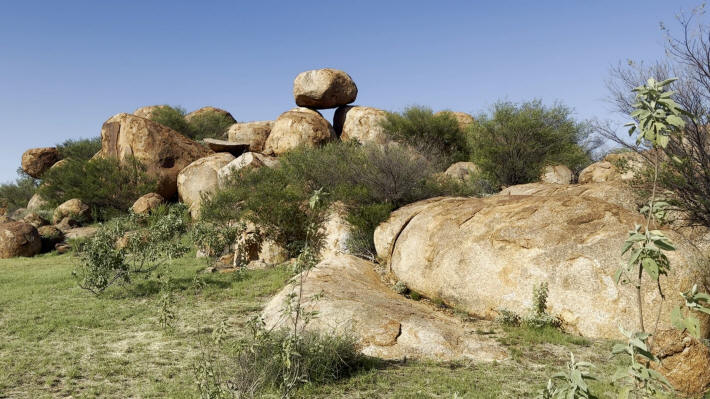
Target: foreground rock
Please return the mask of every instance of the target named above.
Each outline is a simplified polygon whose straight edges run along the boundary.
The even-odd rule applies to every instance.
[[[484,198],[442,198],[419,202],[399,209],[374,232],[378,257],[389,261],[390,271],[410,288],[430,298],[439,298],[452,307],[458,307],[478,317],[495,318],[499,309],[507,309],[523,314],[530,308],[533,286],[546,281],[549,285],[549,308],[551,313],[559,316],[568,331],[589,337],[619,338],[618,324],[629,330],[636,329],[635,289],[630,285],[615,285],[614,275],[621,261],[620,248],[633,226],[642,222],[642,216],[611,203],[593,198],[569,196],[511,196]],[[706,277],[707,272],[697,267],[700,254],[692,244],[674,232],[663,231],[676,244],[677,250],[668,254],[672,265],[679,265],[661,283],[664,292],[683,292]],[[661,299],[654,287],[647,283],[643,295],[646,325],[654,325],[656,313]],[[679,295],[668,296],[662,308],[661,329],[669,326],[670,310],[682,301]],[[708,327],[708,319],[703,319],[703,326]]]
[[[373,270],[374,264],[353,256],[343,255],[324,260],[308,274],[303,287],[305,299],[322,292],[322,298],[314,301],[307,299],[303,305],[309,311],[314,310],[318,312],[318,317],[312,320],[307,328],[327,334],[350,334],[357,338],[364,354],[387,359],[417,358],[440,360],[470,359],[478,361],[503,360],[507,354],[496,341],[486,336],[474,334],[459,320],[433,310],[427,305],[410,300],[396,294],[382,283],[379,276]],[[288,324],[281,312],[285,297],[292,293],[294,286],[287,286],[266,305],[263,315],[267,328]]]
[[[0,224],[0,258],[27,257],[31,257],[39,253],[42,248],[42,243],[37,229],[31,225],[23,222],[10,222],[8,223]]]
[[[386,118],[386,112],[372,107],[356,106],[342,106],[337,109],[334,115],[334,129],[343,141],[352,140],[356,140],[361,143],[387,144],[390,140],[383,127],[382,123]]]
[[[241,155],[223,167],[218,172],[218,183],[219,187],[224,187],[233,174],[239,171],[245,171],[251,169],[263,167],[265,166],[271,168],[278,165],[278,159],[257,153],[248,152]]]
[[[53,147],[48,147],[46,148],[36,148],[25,151],[22,156],[21,165],[24,172],[35,178],[39,178],[60,159],[57,149]]]
[[[185,115],[185,120],[189,122],[196,118],[207,116],[211,114],[214,114],[222,116],[226,119],[232,123],[237,123],[236,119],[227,111],[222,109],[210,106],[207,106],[191,112]]]
[[[177,182],[178,192],[180,200],[188,206],[191,214],[194,218],[198,218],[203,195],[212,195],[218,189],[218,173],[220,169],[228,164],[236,158],[228,153],[217,153],[193,162],[183,169],[179,174],[177,178]]]
[[[131,208],[134,213],[139,214],[148,214],[160,205],[165,203],[165,199],[159,194],[155,193],[149,193],[142,196],[133,204]]]
[[[236,157],[248,151],[250,147],[248,143],[240,143],[224,140],[215,139],[207,138],[202,141],[213,151],[216,152],[224,152],[229,153]]]
[[[563,165],[549,165],[544,168],[541,176],[540,181],[544,183],[559,184],[570,184],[572,181],[573,173],[567,166]]]
[[[444,173],[447,176],[453,179],[457,180],[461,182],[466,182],[471,180],[471,178],[480,174],[480,169],[475,163],[471,162],[456,162],[449,167]]]
[[[102,149],[99,156],[116,158],[126,163],[133,157],[145,165],[149,175],[157,179],[158,183],[157,193],[167,199],[173,198],[177,191],[177,176],[180,171],[193,161],[211,154],[212,151],[176,132],[169,128],[144,118],[133,115],[123,113],[114,116],[105,122],[102,128]]]
[[[280,155],[300,146],[314,147],[336,138],[335,131],[328,121],[318,112],[307,108],[295,108],[280,115],[273,125],[271,132],[266,141],[264,147],[264,153],[270,155]]]
[[[56,224],[66,218],[69,218],[79,224],[90,219],[90,208],[79,199],[71,199],[59,205],[55,210],[53,214],[53,223]]]
[[[358,91],[354,82],[350,76],[343,71],[329,68],[321,69],[302,72],[295,78],[293,92],[296,104],[301,107],[305,107],[321,109],[333,108],[351,103],[355,101]]]
[[[665,376],[675,389],[686,395],[695,397],[710,391],[710,348],[687,333],[676,329],[655,332],[651,349],[661,362],[652,364],[652,367]]]
[[[236,123],[230,126],[227,132],[228,140],[232,142],[247,144],[249,145],[249,150],[247,151],[260,153],[264,151],[264,145],[271,131],[274,121],[255,121],[257,122]]]

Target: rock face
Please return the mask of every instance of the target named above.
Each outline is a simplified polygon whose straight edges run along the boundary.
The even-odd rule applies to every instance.
[[[541,176],[540,181],[544,183],[561,184],[570,184],[572,181],[573,173],[567,166],[563,165],[549,165],[544,168]]]
[[[651,366],[665,376],[675,389],[686,395],[695,397],[710,391],[710,349],[702,343],[685,332],[675,329],[660,331],[654,334],[651,350],[662,361]]]
[[[252,152],[248,152],[241,155],[223,167],[218,172],[218,181],[219,187],[223,187],[233,173],[241,170],[245,170],[253,168],[257,168],[265,166],[270,168],[278,165],[278,161],[276,158]]]
[[[356,99],[358,90],[354,82],[350,76],[343,71],[329,68],[313,70],[300,73],[294,80],[293,92],[296,104],[301,107],[305,107],[321,109],[333,108],[351,103]]]
[[[158,109],[167,106],[165,105],[154,105],[152,106],[147,106],[141,107],[137,109],[133,112],[133,115],[143,118],[149,119],[153,116],[153,112]]]
[[[470,114],[462,112],[448,111],[440,111],[434,114],[436,115],[447,114],[451,114],[455,118],[459,125],[460,129],[464,131],[468,129],[476,120]]]
[[[322,299],[314,301],[307,299],[303,304],[306,309],[318,311],[319,316],[311,321],[307,328],[329,334],[346,333],[355,336],[360,342],[364,354],[388,359],[417,358],[441,360],[468,359],[483,361],[501,360],[507,357],[506,353],[496,341],[485,336],[469,333],[461,321],[433,310],[427,305],[410,300],[396,294],[382,283],[379,277],[373,270],[374,264],[352,256],[343,255],[326,259],[309,272],[303,287],[305,299],[317,293],[323,293]],[[288,324],[281,312],[285,297],[291,293],[295,286],[287,286],[269,302],[263,312],[267,328]]]
[[[297,147],[302,146],[314,147],[321,144],[336,138],[335,131],[328,121],[323,118],[321,114],[316,111],[306,108],[295,108],[280,115],[273,125],[271,132],[266,141],[264,147],[264,153],[270,155],[281,155]]]
[[[230,141],[208,138],[207,138],[202,141],[213,151],[216,152],[224,152],[229,153],[236,157],[248,151],[250,147],[248,143],[238,143]]]
[[[53,223],[57,224],[65,218],[69,218],[79,223],[88,220],[90,217],[90,208],[79,199],[71,199],[59,205],[55,210],[53,214]]]
[[[334,115],[334,128],[336,132],[342,140],[356,140],[362,143],[386,144],[390,141],[388,136],[381,125],[386,117],[385,111],[370,107],[358,106],[341,106],[336,111]]]
[[[227,132],[228,140],[233,142],[247,144],[249,145],[249,150],[247,151],[260,153],[264,151],[264,145],[272,129],[274,121],[255,121],[257,122],[236,123],[230,126]]]
[[[395,211],[388,220],[375,230],[375,242],[378,256],[389,261],[390,271],[410,288],[430,298],[439,298],[451,306],[457,306],[478,317],[493,318],[502,307],[523,314],[530,308],[533,285],[545,282],[549,284],[549,308],[551,313],[560,316],[567,330],[588,337],[618,338],[617,322],[628,330],[636,328],[635,291],[631,285],[615,285],[614,275],[621,260],[620,247],[635,224],[642,222],[642,216],[605,201],[587,197],[561,196],[511,196],[484,198],[441,198],[415,203]],[[682,292],[707,277],[698,267],[675,268],[660,282],[664,292]],[[674,232],[663,231],[676,245],[677,251],[667,253],[672,265],[696,265],[700,254],[688,241]],[[660,298],[654,287],[646,284],[643,298],[647,325],[654,324]],[[670,309],[683,299],[669,296],[662,308],[661,325],[668,327]],[[703,320],[704,327],[708,327],[708,320]]]
[[[165,202],[165,200],[160,194],[154,193],[148,193],[139,198],[131,207],[132,211],[137,214],[147,214],[157,207]]]
[[[26,209],[31,212],[35,212],[47,206],[49,204],[37,193],[35,193],[31,198],[27,205]]]
[[[189,122],[196,117],[207,115],[211,113],[223,115],[224,116],[233,123],[237,122],[233,116],[227,111],[222,109],[210,106],[206,106],[185,115],[185,120]]]
[[[27,257],[31,257],[39,253],[43,247],[37,229],[31,225],[23,222],[10,222],[8,223],[0,224],[0,258]]]
[[[25,151],[22,156],[21,164],[23,171],[34,178],[38,178],[53,165],[60,160],[59,154],[56,148],[52,147],[48,147],[46,148],[36,148]]]
[[[471,162],[456,162],[449,167],[444,173],[445,175],[457,180],[464,182],[470,180],[472,176],[475,176],[480,173],[480,169],[475,163]]]
[[[504,189],[496,195],[501,197],[510,196],[537,196],[541,197],[558,196],[566,197],[570,196],[590,198],[596,198],[614,204],[632,212],[636,212],[641,206],[635,194],[627,185],[614,182],[604,182],[600,183],[576,184],[565,185],[546,183],[531,183],[511,186]]]
[[[158,187],[156,192],[167,199],[173,198],[177,191],[177,175],[185,167],[193,161],[211,154],[210,150],[176,132],[169,128],[144,118],[133,115],[123,113],[114,116],[104,123],[101,134],[102,138],[102,145],[101,156],[117,158],[122,161],[128,161],[132,156],[147,167],[147,173],[158,180]]]
[[[180,172],[177,178],[177,184],[179,197],[182,202],[189,206],[191,215],[196,219],[199,215],[200,206],[203,194],[210,195],[214,193],[218,187],[218,171],[236,158],[228,153],[217,153],[204,158],[199,159],[191,163]]]
[[[55,249],[55,246],[60,243],[64,241],[64,234],[61,230],[54,226],[46,225],[48,226],[42,226],[38,228],[38,233],[40,237],[41,243],[42,252],[50,252]]]

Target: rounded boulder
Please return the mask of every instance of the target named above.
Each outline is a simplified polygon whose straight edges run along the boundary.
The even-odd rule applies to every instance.
[[[358,89],[351,77],[343,71],[329,68],[301,72],[294,80],[293,94],[297,105],[301,107],[305,107],[321,109],[333,108],[351,103],[356,100]]]
[[[20,222],[11,222],[0,224],[0,258],[27,257],[31,257],[39,253],[42,248],[42,243],[38,232],[36,228],[28,223]]]
[[[228,153],[217,153],[212,155],[196,160],[183,169],[179,174],[177,178],[177,184],[179,199],[190,208],[190,212],[194,219],[198,217],[203,196],[213,194],[218,188],[218,171],[236,158]]]
[[[49,147],[45,148],[36,148],[25,151],[22,156],[21,165],[24,172],[35,178],[39,178],[50,168],[57,162],[60,160],[59,154],[57,149],[53,147]]]
[[[264,153],[268,155],[281,155],[300,146],[314,147],[323,144],[336,138],[336,134],[330,123],[317,111],[307,108],[300,107],[290,110],[280,115],[273,125],[271,132],[266,141],[264,147]]]

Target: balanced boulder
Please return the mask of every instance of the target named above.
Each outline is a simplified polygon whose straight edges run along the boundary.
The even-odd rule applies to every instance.
[[[224,118],[232,123],[236,123],[237,122],[233,116],[227,111],[222,109],[210,106],[207,106],[191,112],[185,115],[185,120],[189,122],[196,118],[207,116],[211,114],[219,115],[224,117]]]
[[[386,115],[385,111],[370,107],[358,106],[341,106],[336,111],[334,115],[334,129],[343,141],[352,140],[356,140],[362,143],[368,143],[385,144],[390,141],[388,136],[382,126],[382,122],[386,119]]]
[[[71,199],[59,205],[55,210],[53,214],[53,223],[56,224],[60,223],[63,219],[68,218],[78,223],[79,224],[90,219],[90,207],[84,203],[79,199]]]
[[[541,176],[540,181],[545,183],[560,184],[570,184],[572,181],[573,172],[566,166],[564,165],[549,165],[544,168]]]
[[[258,153],[263,152],[265,143],[271,131],[274,121],[255,121],[257,122],[236,123],[230,126],[227,132],[228,140],[233,142],[245,144],[249,145],[249,151]]]
[[[177,191],[177,175],[186,166],[197,159],[210,155],[212,151],[167,127],[147,119],[123,113],[114,116],[104,123],[101,134],[102,138],[102,149],[99,156],[116,158],[123,162],[128,163],[133,158],[145,165],[148,174],[157,179],[158,187],[156,192],[167,199],[173,198]]]
[[[306,107],[320,109],[333,108],[351,103],[356,99],[358,90],[354,82],[350,76],[343,71],[329,68],[313,70],[300,73],[294,80],[293,94],[297,105],[301,107]]]
[[[198,218],[203,195],[212,195],[218,189],[218,173],[220,169],[228,164],[236,158],[228,153],[217,153],[212,155],[196,160],[183,169],[179,174],[177,178],[177,187],[180,200],[188,206],[191,214],[194,218]]]
[[[264,153],[270,155],[280,155],[300,146],[315,147],[336,138],[335,131],[331,125],[319,112],[306,108],[295,108],[280,115],[273,125],[271,132],[266,141],[264,147]]]
[[[42,246],[40,237],[36,228],[28,223],[20,222],[10,222],[8,223],[0,224],[0,258],[11,258],[20,256],[25,257],[30,257],[40,253]]]
[[[619,249],[635,225],[643,222],[642,216],[611,203],[594,198],[574,196],[511,196],[484,198],[441,198],[418,202],[399,209],[375,231],[375,243],[379,257],[388,261],[391,272],[408,287],[430,298],[440,298],[445,304],[463,309],[473,315],[485,318],[494,318],[502,308],[523,314],[531,308],[533,286],[546,282],[549,286],[548,308],[551,314],[559,316],[567,330],[588,337],[616,338],[620,336],[618,324],[629,330],[638,329],[635,288],[631,285],[617,285],[613,277],[623,260]],[[697,266],[701,254],[691,243],[673,231],[663,231],[678,249],[667,253],[672,267],[668,276],[660,280],[663,292],[682,292],[706,278],[708,273]],[[662,299],[654,283],[647,280],[642,293],[646,325],[653,325]],[[681,297],[668,295],[662,307],[660,328],[669,327],[670,309],[682,302]],[[703,327],[708,327],[708,319],[703,319]]]
[[[149,193],[142,196],[132,205],[131,209],[134,213],[139,214],[148,214],[160,205],[165,203],[165,199],[159,194],[155,193]]]
[[[48,147],[46,148],[36,148],[25,151],[22,156],[21,164],[23,171],[34,178],[38,178],[51,167],[60,160],[59,154],[57,149],[53,147]]]

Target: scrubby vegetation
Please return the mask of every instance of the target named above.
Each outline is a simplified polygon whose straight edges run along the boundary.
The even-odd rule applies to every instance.
[[[18,177],[15,182],[2,184],[0,186],[0,208],[5,208],[9,213],[17,209],[26,207],[29,201],[36,191],[39,184],[38,180],[26,174],[20,169],[18,169]]]
[[[56,146],[61,159],[88,160],[101,150],[101,137],[94,137],[96,138],[82,139],[69,139]]]
[[[217,112],[206,112],[192,118],[188,121],[185,117],[186,113],[185,109],[180,107],[162,106],[153,111],[150,119],[154,121],[170,128],[194,140],[200,140],[206,138],[216,138],[220,139],[225,138],[226,132],[233,122],[229,117]]]

